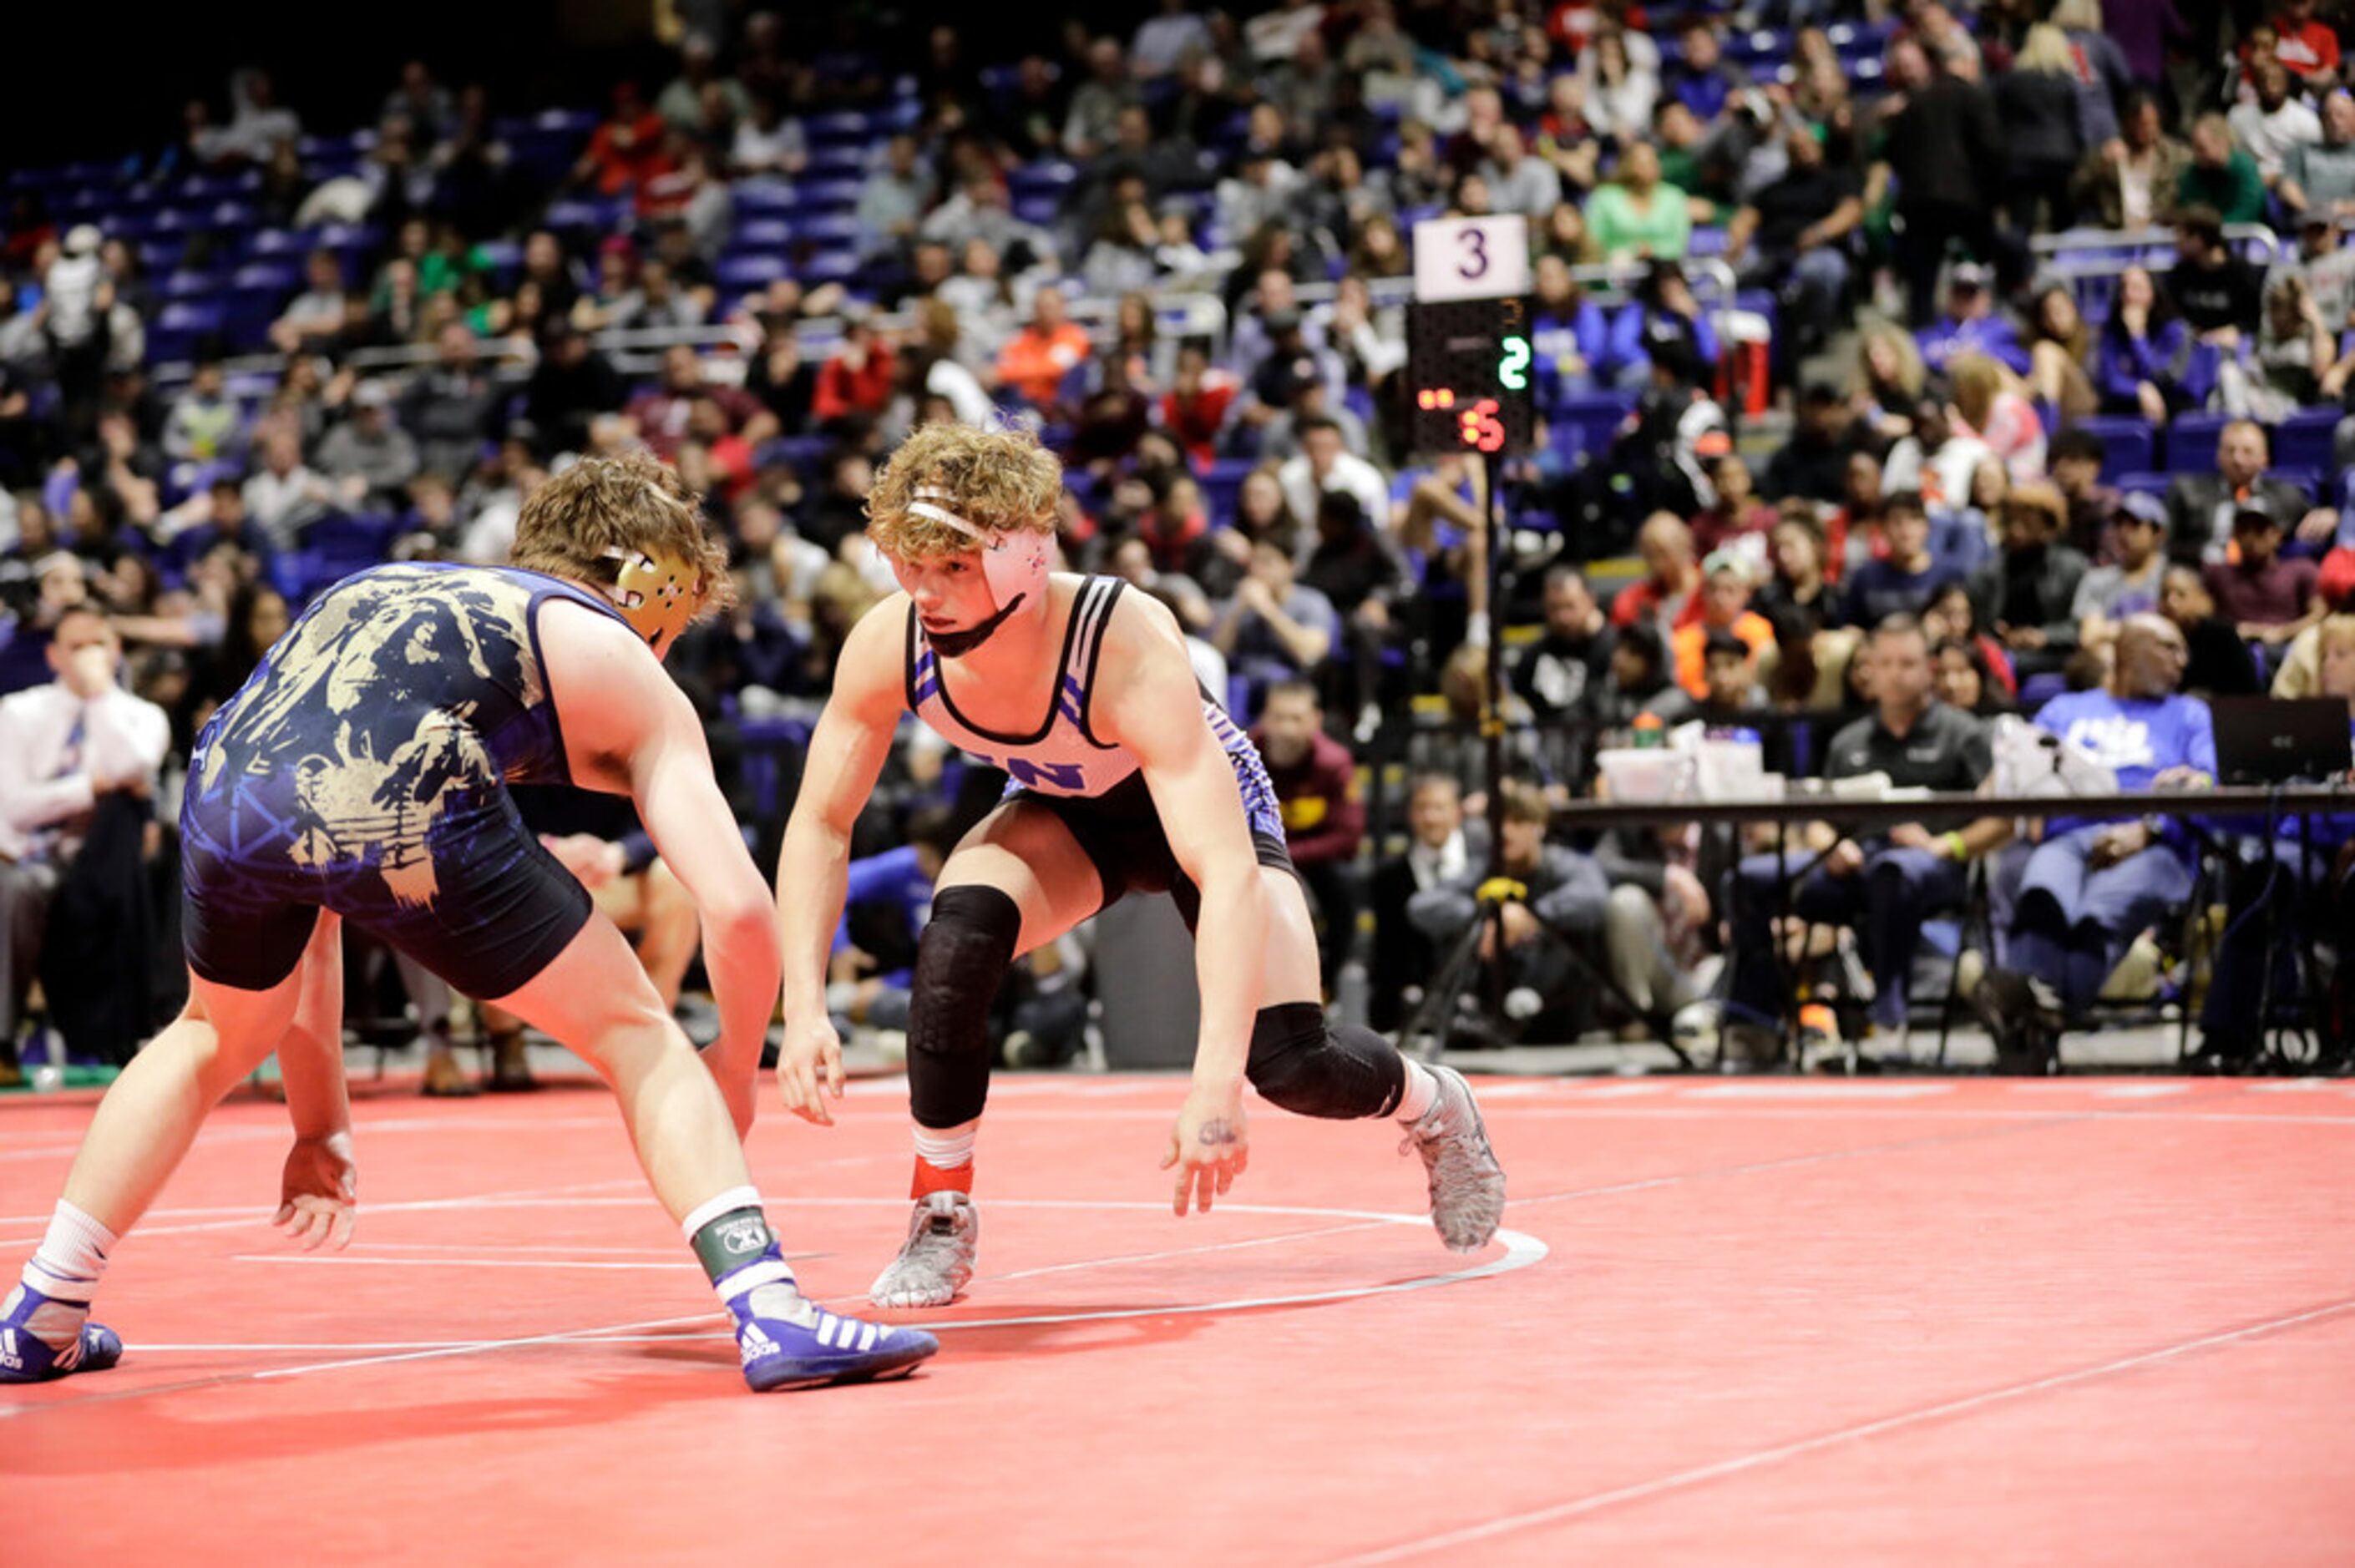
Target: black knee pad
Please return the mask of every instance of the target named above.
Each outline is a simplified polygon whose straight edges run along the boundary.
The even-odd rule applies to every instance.
[[[913,1117],[921,1127],[952,1128],[980,1116],[985,1105],[991,1064],[988,1022],[992,1003],[1007,972],[1018,941],[1021,921],[1018,906],[1003,890],[970,884],[940,890],[919,943],[911,986],[908,1044],[908,1065]]]
[[[1354,1119],[1385,1116],[1396,1108],[1403,1091],[1404,1064],[1393,1046],[1381,1036],[1359,1025],[1327,1026],[1323,1009],[1314,1002],[1295,1002],[1263,1008],[1256,1016],[1247,1065],[1249,1082],[1270,1102],[1295,1114],[1327,1119]]]

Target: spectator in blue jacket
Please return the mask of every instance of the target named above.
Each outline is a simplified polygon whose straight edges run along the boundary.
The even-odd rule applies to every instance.
[[[2147,269],[2132,265],[2120,276],[2115,302],[2097,338],[2093,379],[2105,414],[2138,416],[2156,424],[2163,424],[2172,413],[2201,404],[2206,388],[2193,386],[2193,341],[2189,327],[2179,319]]]
[[[1973,1005],[1996,1038],[1999,1065],[2041,1071],[2050,1066],[2061,1030],[2083,1013],[2137,934],[2185,905],[2193,885],[2193,852],[2185,822],[2173,817],[2105,822],[2062,816],[2046,821],[2043,840],[2027,862],[2012,918],[2006,968],[1990,969],[1972,995]],[[2108,686],[2057,697],[2037,715],[2037,726],[2088,751],[2114,772],[2121,791],[2206,788],[2214,777],[2216,762],[2210,711],[2204,703],[2178,691],[2190,654],[2181,631],[2163,616],[2132,616],[2121,629]]]
[[[2014,325],[1999,311],[1990,287],[1992,275],[1987,268],[1975,261],[1955,265],[1949,279],[1947,313],[1945,319],[1916,334],[1923,358],[1931,368],[1943,374],[1956,356],[1976,353],[1994,358],[2018,375],[2025,376],[2031,366],[2029,353],[2019,341]]]

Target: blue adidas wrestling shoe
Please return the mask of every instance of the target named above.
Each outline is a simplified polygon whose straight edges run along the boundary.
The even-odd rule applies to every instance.
[[[905,1377],[939,1350],[937,1339],[929,1333],[846,1318],[823,1310],[794,1293],[763,1287],[730,1304],[745,1380],[754,1393]]]
[[[61,1351],[53,1348],[42,1332],[56,1334],[69,1326],[77,1308],[19,1284],[0,1305],[0,1384],[45,1382],[77,1372],[109,1370],[119,1361],[124,1347],[113,1330],[84,1319],[74,1340]]]

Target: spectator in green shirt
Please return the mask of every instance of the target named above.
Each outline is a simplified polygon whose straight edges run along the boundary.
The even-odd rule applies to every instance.
[[[1681,260],[1689,246],[1690,220],[1687,193],[1662,181],[1659,154],[1648,142],[1630,142],[1620,155],[1614,182],[1599,187],[1590,198],[1586,210],[1590,232],[1607,262],[1641,259]]]
[[[2200,117],[2191,131],[2192,161],[2180,176],[2178,191],[2178,207],[2206,207],[2214,208],[2227,225],[2262,222],[2265,212],[2266,192],[2257,164],[2248,153],[2235,145],[2230,126],[2222,115],[2211,113]]]

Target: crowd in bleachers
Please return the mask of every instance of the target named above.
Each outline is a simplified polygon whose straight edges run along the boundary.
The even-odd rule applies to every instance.
[[[2340,83],[2338,16],[2133,0],[1659,8],[1617,0],[1299,0],[1239,16],[1165,0],[1124,37],[1071,25],[1054,50],[1004,58],[972,21],[898,37],[725,6],[682,7],[700,29],[594,107],[509,103],[411,60],[372,116],[304,124],[257,69],[188,105],[181,140],[121,163],[9,172],[0,222],[0,692],[48,683],[53,630],[76,606],[99,608],[128,652],[129,683],[169,715],[177,755],[312,592],[381,559],[502,560],[524,498],[574,456],[645,446],[678,466],[732,542],[740,604],[672,658],[725,745],[747,817],[773,829],[791,800],[792,739],[825,697],[841,638],[892,582],[859,531],[874,466],[921,421],[1027,419],[1069,461],[1063,556],[1163,598],[1192,632],[1204,678],[1242,715],[1298,688],[1359,762],[1460,799],[1485,787],[1476,739],[1489,558],[1505,552],[1514,759],[1539,807],[1590,791],[1596,749],[1637,722],[1758,725],[1784,771],[1838,765],[1837,731],[1886,714],[1874,628],[1917,627],[1926,702],[1974,716],[2126,686],[2121,630],[2155,615],[2183,646],[2189,692],[2339,692],[2321,621],[2355,594],[2342,401],[2355,375],[2355,101]],[[1534,244],[1537,448],[1497,471],[1409,450],[1402,371],[1412,223],[1484,212],[1526,214]],[[1513,846],[1532,867],[1610,865],[1620,894],[1561,905],[1639,1007],[1681,1001],[1727,926],[1728,866],[1700,876],[1688,845]],[[1444,919],[1414,899],[1479,866],[1447,812],[1397,788],[1320,895],[1340,950],[1370,908],[1380,1013],[1395,1022]],[[885,824],[959,788],[963,770],[911,739],[880,798]],[[1883,1021],[1902,963],[1876,951]]]

